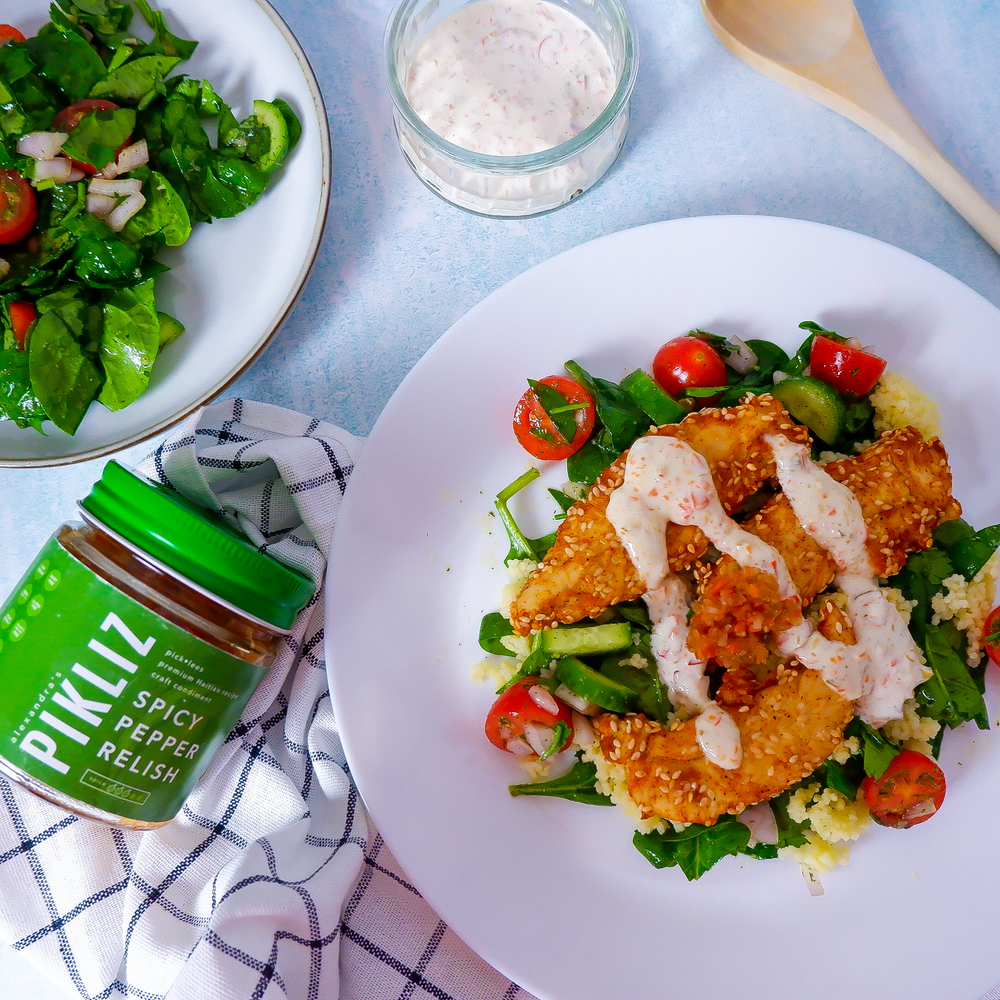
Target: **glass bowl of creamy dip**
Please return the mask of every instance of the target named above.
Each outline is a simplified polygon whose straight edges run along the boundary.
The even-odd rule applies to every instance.
[[[524,217],[558,208],[597,183],[617,157],[628,129],[630,97],[636,77],[638,52],[629,14],[621,0],[398,0],[388,23],[384,47],[386,79],[394,107],[394,123],[401,150],[418,177],[437,194],[461,208],[491,217]]]

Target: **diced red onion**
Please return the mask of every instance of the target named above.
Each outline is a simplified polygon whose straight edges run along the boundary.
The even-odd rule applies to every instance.
[[[122,150],[115,163],[116,173],[120,175],[146,164],[150,160],[146,140],[140,140]]]
[[[917,803],[902,814],[902,820],[908,825],[912,824],[934,814],[938,809],[932,798],[926,798]]]
[[[591,746],[595,741],[595,737],[593,729],[587,716],[575,710],[572,715],[573,728],[574,732],[574,739],[577,745],[582,746]]]
[[[511,739],[506,742],[506,746],[509,751],[518,756],[528,756],[535,752],[530,745],[518,736]]]
[[[775,844],[779,838],[774,814],[770,806],[765,801],[750,806],[745,809],[737,816],[738,820],[749,828],[751,834],[750,845],[757,843],[766,844]]]
[[[106,220],[109,227],[116,232],[121,231],[127,223],[145,204],[145,197],[139,192],[128,197],[109,214]]]
[[[39,131],[27,135],[19,139],[16,144],[17,153],[38,160],[50,160],[58,156],[64,143],[68,137],[68,133],[60,132],[45,132]]]
[[[815,872],[803,869],[803,874],[806,881],[810,895],[815,897],[824,895],[824,888],[818,876]]]
[[[76,166],[73,166],[69,176],[66,182],[75,183],[85,178],[86,174]]]
[[[117,199],[111,195],[87,193],[86,202],[86,210],[88,213],[104,219],[114,210],[117,205]]]
[[[727,342],[736,349],[725,358],[726,364],[733,368],[738,374],[746,374],[757,362],[757,355],[742,339],[736,336],[731,336]]]
[[[548,751],[554,741],[554,731],[551,727],[538,723],[526,723],[524,729],[524,737],[531,749],[540,756]]]
[[[772,380],[773,384],[777,384],[785,380],[790,377],[787,373],[780,371],[776,370],[773,374]]]
[[[530,699],[539,707],[553,715],[557,715],[559,711],[559,706],[556,700],[546,687],[539,685],[533,685],[527,692]]]
[[[596,707],[586,699],[576,694],[564,685],[558,685],[554,695],[579,713],[586,715],[596,714]]]
[[[51,180],[57,183],[63,183],[69,180],[73,168],[70,160],[64,157],[55,157],[57,158],[36,160],[32,170],[32,181],[36,183],[45,180]]]
[[[94,177],[88,187],[88,193],[123,196],[128,196],[138,193],[141,189],[141,180],[132,178],[114,180]]]

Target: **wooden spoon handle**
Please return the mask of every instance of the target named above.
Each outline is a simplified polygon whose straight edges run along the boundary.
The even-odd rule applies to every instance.
[[[859,100],[827,91],[827,98],[816,95],[817,99],[859,124],[907,161],[982,237],[994,250],[1000,253],[1000,213],[969,181],[939,149],[913,118],[891,88],[872,58],[864,77],[864,95]]]

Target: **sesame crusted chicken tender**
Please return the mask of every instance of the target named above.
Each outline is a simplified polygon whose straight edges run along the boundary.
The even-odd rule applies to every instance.
[[[853,704],[834,692],[815,670],[784,668],[779,670],[773,683],[759,691],[745,708],[733,713],[743,745],[743,760],[735,770],[717,767],[705,758],[697,742],[694,720],[678,722],[668,729],[642,715],[617,716],[606,712],[592,721],[601,750],[607,761],[624,766],[628,793],[646,819],[655,816],[675,822],[713,825],[722,814],[739,814],[748,806],[774,797],[810,774],[841,745],[844,728],[853,716]]]
[[[961,516],[961,507],[951,494],[951,474],[944,448],[938,438],[926,439],[913,427],[887,432],[857,457],[830,462],[823,468],[834,479],[846,485],[858,499],[868,531],[867,550],[876,574],[885,579],[898,573],[909,554],[931,546],[933,530],[941,523]],[[801,528],[785,495],[779,493],[741,526],[779,550],[784,556],[794,584],[804,604],[823,591],[832,581],[838,569],[829,554]]]
[[[510,617],[514,631],[521,635],[559,623],[568,624],[600,614],[612,605],[640,597],[646,590],[606,514],[610,494],[623,483],[627,451],[602,473],[586,497],[571,507],[549,552],[511,604]],[[767,395],[752,397],[735,407],[707,409],[688,414],[680,423],[654,428],[650,434],[677,437],[702,455],[707,461],[724,509],[731,514],[775,474],[774,460],[763,437],[778,432],[797,442],[808,443],[808,430],[792,422],[780,402]],[[673,573],[688,569],[709,545],[700,528],[670,524],[666,535],[669,563]]]

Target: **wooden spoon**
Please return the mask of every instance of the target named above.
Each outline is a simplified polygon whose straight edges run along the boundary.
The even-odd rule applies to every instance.
[[[702,0],[702,11],[713,32],[728,49],[754,69],[840,113],[869,131],[911,164],[999,254],[1000,250],[1000,214],[938,149],[905,108],[879,68],[852,0]]]

